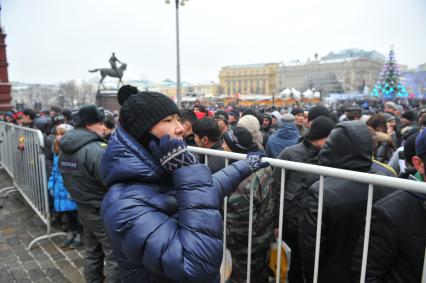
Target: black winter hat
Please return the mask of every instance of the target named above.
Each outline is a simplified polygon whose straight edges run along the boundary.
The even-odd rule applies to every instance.
[[[332,130],[335,126],[336,125],[334,121],[330,118],[322,116],[321,116],[314,119],[309,130],[308,136],[309,140],[313,141],[315,140],[319,140],[328,136]]]
[[[179,114],[179,109],[172,99],[161,93],[146,91],[129,95],[126,97],[118,96],[118,100],[122,102],[120,111],[119,120],[121,127],[134,138],[138,141],[157,123],[167,116],[174,114]]]
[[[129,96],[133,94],[137,94],[139,92],[137,88],[138,87],[136,87],[129,85],[124,85],[118,90],[117,97],[120,105],[122,105],[124,102]]]
[[[304,114],[304,110],[300,108],[296,108],[292,110],[291,113],[291,114],[295,116],[299,114]]]
[[[408,110],[404,112],[401,116],[401,117],[406,119],[412,122],[416,120],[417,119],[416,117],[416,113],[414,111]]]
[[[84,127],[84,126],[97,123],[104,121],[105,117],[104,110],[101,108],[99,108],[95,105],[89,105],[81,107],[78,111],[78,126]]]
[[[330,113],[328,109],[324,106],[320,105],[317,105],[310,109],[310,110],[308,114],[308,122],[312,121],[316,118],[320,116],[330,117]]]
[[[224,140],[225,142],[233,152],[242,153],[246,153],[258,150],[258,146],[257,145],[253,140],[253,138],[251,134],[246,128],[240,127],[236,127],[232,130],[228,130],[228,131],[224,136]]]
[[[214,115],[214,118],[222,120],[227,124],[228,124],[229,117],[228,113],[222,110],[217,110]]]
[[[418,131],[407,138],[404,144],[404,152],[403,150],[405,161],[412,166],[413,166],[412,159],[413,156],[416,156],[416,139],[419,133]]]

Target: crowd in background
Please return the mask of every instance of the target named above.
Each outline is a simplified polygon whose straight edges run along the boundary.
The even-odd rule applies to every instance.
[[[327,107],[319,104],[306,106],[294,105],[284,108],[270,108],[258,106],[250,108],[234,106],[210,108],[197,104],[192,109],[180,110],[178,114],[183,140],[190,146],[247,154],[264,152],[268,157],[413,180],[424,182],[426,171],[426,111],[421,101],[366,101],[348,101]],[[118,248],[116,231],[128,231],[133,243],[145,236],[133,235],[133,220],[120,224],[121,219],[111,228],[107,222],[108,211],[102,216],[102,202],[112,177],[101,173],[110,165],[100,164],[111,137],[121,140],[121,129],[137,138],[150,117],[141,120],[128,99],[140,96],[152,97],[152,104],[163,97],[140,91],[131,86],[122,86],[118,96],[119,103],[129,108],[118,115],[92,105],[83,107],[75,113],[53,105],[50,110],[39,113],[30,108],[20,112],[7,111],[1,116],[4,122],[38,129],[44,134],[47,171],[49,175],[49,190],[54,221],[65,223],[68,234],[61,246],[72,248],[84,246],[86,250],[85,277],[88,282],[118,282],[119,266],[123,281],[137,268],[140,258],[126,241]],[[426,194],[395,191],[377,186],[375,190],[366,282],[420,282],[425,248]],[[228,197],[227,245],[232,257],[232,273],[230,282],[246,282],[250,190],[253,190],[253,229],[251,265],[251,282],[269,282],[274,275],[269,266],[270,245],[274,243],[278,233],[281,168],[264,167],[254,170],[237,184],[234,192]],[[332,177],[324,177],[325,185],[319,272],[319,282],[351,282],[359,279],[361,265],[364,222],[367,202],[368,185]],[[313,277],[319,184],[319,175],[287,170],[285,180],[283,239],[291,249],[291,264],[288,276],[288,283],[311,282]],[[149,282],[186,282],[191,280],[165,271],[144,257],[144,266],[150,275],[143,278]],[[136,141],[156,157],[155,151],[149,150],[151,140],[161,143],[148,127]],[[226,163],[224,158],[209,156],[207,162],[211,174],[221,173]],[[171,281],[155,281],[159,273],[165,274]],[[122,182],[132,178],[120,169]],[[200,163],[205,163],[205,156],[193,154]],[[147,172],[144,181],[155,183]],[[174,172],[170,166],[182,166],[168,163],[168,173]],[[155,199],[144,200],[156,206]],[[113,158],[109,162],[121,162]],[[147,226],[151,221],[144,218]],[[196,161],[188,160],[191,166]],[[125,143],[130,149],[134,145]],[[164,102],[168,109],[173,107]],[[162,257],[173,256],[165,253]],[[165,114],[176,113],[171,110]]]

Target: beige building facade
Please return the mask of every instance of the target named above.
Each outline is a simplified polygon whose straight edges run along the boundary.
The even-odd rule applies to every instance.
[[[282,63],[279,68],[278,75],[278,89],[281,91],[287,88],[294,88],[302,92],[308,89],[314,88],[323,94],[336,93],[343,93],[371,91],[378,79],[383,66],[385,57],[376,51],[367,51],[356,49],[349,49],[334,53],[330,53],[326,56],[320,59],[309,60],[305,62],[294,62],[286,64]]]
[[[242,65],[226,66],[222,68],[219,74],[220,86],[220,93],[225,95],[246,94],[257,94],[272,95],[277,93],[277,79],[279,63],[266,63],[264,64],[254,64]]]
[[[219,93],[219,85],[216,83],[206,83],[204,84],[194,84],[189,87],[189,91],[190,93],[194,93],[201,96],[206,97],[213,97],[218,95]]]

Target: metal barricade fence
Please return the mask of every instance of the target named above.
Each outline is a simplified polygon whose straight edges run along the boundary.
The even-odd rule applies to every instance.
[[[302,163],[269,158],[263,158],[262,161],[267,161],[275,168],[281,168],[280,200],[279,215],[279,226],[277,263],[281,263],[281,249],[283,221],[285,184],[285,171],[288,170],[310,173],[320,176],[317,227],[316,235],[315,258],[314,273],[313,282],[316,283],[318,279],[318,273],[321,229],[323,204],[324,184],[324,176],[330,176],[355,181],[361,183],[369,184],[368,193],[364,239],[360,282],[365,283],[366,269],[370,231],[374,184],[399,190],[404,190],[421,193],[425,193],[426,187],[425,183],[366,173]],[[205,163],[208,164],[208,156],[216,156],[225,158],[227,165],[230,159],[237,160],[245,159],[246,155],[242,154],[215,150],[193,147],[188,147],[190,151],[206,156]],[[249,220],[248,239],[247,278],[247,283],[250,283],[251,255],[252,224]],[[224,233],[223,250],[225,255],[226,246],[227,198],[224,199]],[[422,282],[426,283],[426,246],[424,260]],[[251,188],[250,197],[251,206],[253,202],[253,188]],[[280,274],[280,264],[277,264],[276,274]],[[276,276],[276,283],[280,283],[280,276]],[[252,207],[250,207],[250,212],[249,219],[252,219]],[[226,268],[226,258],[224,259],[224,264]],[[224,277],[221,282],[225,282]]]
[[[46,234],[32,240],[28,247],[29,250],[37,241],[51,237],[67,235],[63,232],[52,233],[50,221],[50,213],[47,184],[48,179],[46,171],[46,167],[44,149],[44,139],[41,131],[2,122],[0,122],[0,147],[1,165],[11,177],[13,181],[13,186],[1,189],[0,194],[4,193],[3,198],[7,197],[8,194],[14,191],[18,191],[32,209],[46,226],[47,230]]]

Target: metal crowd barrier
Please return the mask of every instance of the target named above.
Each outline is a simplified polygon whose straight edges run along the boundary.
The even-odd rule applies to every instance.
[[[370,231],[374,184],[400,190],[405,190],[415,192],[424,193],[426,188],[425,183],[366,173],[302,163],[269,158],[263,158],[262,161],[267,161],[274,167],[282,168],[281,173],[280,199],[279,218],[279,225],[277,265],[277,269],[276,274],[280,275],[281,249],[284,203],[285,181],[285,171],[290,170],[311,173],[320,176],[320,182],[318,208],[314,273],[313,282],[316,283],[318,279],[318,271],[322,216],[324,185],[324,176],[331,176],[363,183],[369,184],[367,204],[366,219],[360,282],[365,283],[366,268],[368,253],[368,247]],[[208,161],[208,156],[217,156],[225,158],[227,165],[230,159],[237,160],[245,159],[246,155],[242,154],[215,150],[193,147],[188,147],[190,151],[204,155],[206,165]],[[251,255],[252,224],[250,220],[249,223],[247,273],[247,283],[250,283]],[[224,199],[224,233],[223,250],[226,251],[226,234],[227,212],[227,198]],[[426,283],[426,247],[423,271],[422,282]],[[253,202],[253,188],[251,188],[250,197],[251,206]],[[276,283],[280,283],[280,276],[276,276]],[[252,219],[252,207],[250,207],[250,212],[249,219]],[[224,259],[224,264],[226,268],[226,258]],[[225,282],[224,277],[221,282]]]
[[[46,173],[46,169],[44,149],[44,139],[41,131],[2,122],[0,122],[0,151],[1,165],[11,177],[13,181],[13,186],[4,188],[0,190],[0,195],[5,199],[9,193],[18,191],[28,204],[46,226],[47,230],[46,234],[32,240],[28,246],[28,251],[38,241],[52,237],[66,235],[66,233],[62,232],[52,233],[50,221],[50,214],[47,185],[48,177]]]

